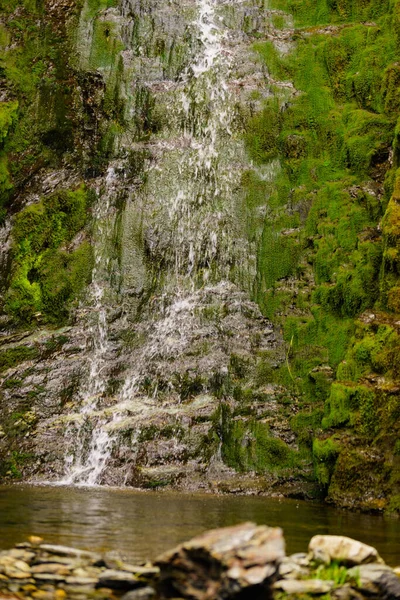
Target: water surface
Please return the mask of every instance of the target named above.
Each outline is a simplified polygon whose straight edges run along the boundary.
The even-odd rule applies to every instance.
[[[400,564],[400,521],[380,516],[352,513],[335,509],[323,504],[291,500],[256,497],[193,495],[164,492],[143,492],[126,489],[18,486],[0,487],[0,548],[6,549],[34,534],[43,537],[47,542],[64,544],[92,550],[103,551],[116,550],[129,561],[142,561],[155,558],[158,554],[191,537],[209,528],[226,526],[250,520],[260,524],[280,526],[284,529],[288,553],[306,550],[310,538],[316,534],[341,534],[356,538],[377,548],[387,563],[393,566]]]

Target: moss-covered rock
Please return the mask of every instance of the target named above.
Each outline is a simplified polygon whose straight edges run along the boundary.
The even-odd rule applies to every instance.
[[[281,167],[270,190],[258,265],[258,300],[265,313],[282,327],[287,344],[287,364],[274,374],[275,379],[287,385],[304,409],[292,421],[300,439],[313,444],[315,476],[333,501],[339,504],[374,509],[396,506],[396,488],[393,463],[394,441],[400,434],[395,418],[398,408],[395,398],[400,371],[398,362],[399,274],[400,197],[398,187],[399,144],[398,115],[399,3],[355,0],[325,1],[272,0],[271,7],[292,13],[297,28],[294,32],[296,43],[291,53],[283,54],[259,42],[256,47],[275,79],[291,79],[299,93],[280,97],[278,109],[270,100],[268,110],[276,113],[273,128],[268,130],[268,152],[256,154],[261,163],[271,157],[279,158]],[[317,375],[327,367],[332,371],[325,383]],[[263,121],[258,120],[257,139],[264,140]],[[380,468],[371,467],[374,451],[379,456]],[[251,138],[248,142],[251,153],[253,149]]]
[[[8,290],[5,296],[4,310],[14,318],[16,322],[31,322],[36,313],[40,313],[43,318],[53,322],[59,322],[67,317],[71,301],[78,297],[81,290],[90,282],[93,263],[92,249],[86,240],[77,247],[69,248],[70,241],[86,226],[91,195],[83,185],[74,190],[62,190],[44,198],[39,202],[28,206],[16,215],[12,232],[14,243],[14,261]]]

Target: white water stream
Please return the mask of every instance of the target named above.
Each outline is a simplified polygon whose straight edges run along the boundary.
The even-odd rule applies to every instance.
[[[109,171],[110,190],[100,195],[94,216],[97,233],[95,237],[95,263],[91,293],[93,311],[98,317],[88,333],[93,345],[88,378],[81,390],[80,427],[66,462],[66,472],[61,484],[95,485],[99,483],[113,448],[112,422],[118,421],[125,404],[138,394],[140,385],[151,362],[179,355],[192,342],[193,334],[190,330],[198,305],[208,292],[217,296],[229,293],[232,278],[245,287],[252,278],[248,245],[236,219],[238,198],[237,194],[245,162],[243,144],[234,134],[235,105],[229,85],[232,63],[232,51],[229,42],[229,34],[216,10],[218,0],[197,0],[198,15],[193,24],[199,49],[193,61],[182,74],[176,101],[170,108],[170,123],[183,123],[183,141],[174,162],[174,169],[168,180],[163,163],[150,168],[147,194],[161,225],[170,237],[164,251],[169,267],[162,296],[154,305],[154,315],[145,331],[146,340],[140,354],[134,354],[130,369],[112,417],[104,417],[99,408],[99,401],[104,396],[107,382],[103,373],[110,350],[107,320],[107,296],[109,273],[107,246],[110,204],[113,173]]]
[[[94,265],[92,273],[92,282],[89,297],[91,304],[89,310],[92,323],[89,329],[87,338],[89,347],[89,371],[80,392],[81,412],[81,425],[70,451],[66,456],[65,475],[59,483],[67,485],[75,484],[88,485],[95,485],[108,460],[113,442],[104,427],[101,419],[96,422],[89,436],[91,417],[106,389],[107,382],[104,372],[111,349],[109,337],[107,317],[107,293],[109,289],[110,267],[109,246],[113,225],[111,198],[113,194],[115,177],[114,169],[110,166],[105,180],[106,186],[104,190],[97,190],[97,200],[93,213],[94,230],[93,234],[94,242]],[[73,439],[75,434],[71,429],[65,435]]]

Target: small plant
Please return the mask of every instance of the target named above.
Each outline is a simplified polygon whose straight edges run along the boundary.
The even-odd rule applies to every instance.
[[[336,561],[332,561],[329,565],[322,564],[315,570],[313,574],[313,578],[332,581],[335,583],[335,586],[341,586],[345,584],[349,579],[348,572],[347,568]]]

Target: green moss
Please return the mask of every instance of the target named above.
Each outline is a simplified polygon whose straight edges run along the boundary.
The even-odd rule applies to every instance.
[[[400,494],[396,494],[396,495],[391,496],[387,509],[388,514],[389,513],[396,513],[400,514]]]
[[[85,225],[91,198],[90,193],[81,185],[77,190],[61,191],[42,199],[39,203],[30,205],[16,215],[13,228],[14,250],[14,267],[9,287],[5,297],[5,310],[18,321],[31,321],[35,314],[40,312],[50,321],[57,322],[66,318],[70,304],[90,281],[93,259],[92,249],[88,243],[84,242],[75,251],[68,251],[63,248]]]
[[[328,428],[342,426],[346,424],[354,424],[356,417],[356,412],[360,411],[361,418],[366,431],[370,432],[373,427],[376,416],[373,409],[374,405],[374,392],[366,386],[347,383],[348,384],[336,382],[332,385],[330,395],[325,406],[325,413],[326,415],[322,421],[323,428]]]
[[[390,468],[380,453],[373,449],[365,448],[350,448],[343,448],[337,460],[329,488],[329,496],[331,500],[345,507],[351,507],[356,505],[367,510],[381,510],[386,506],[390,475]]]
[[[0,464],[0,474],[4,476],[5,475],[14,479],[22,479],[22,469],[34,458],[33,454],[16,451],[12,451],[8,459],[2,464]]]
[[[0,146],[4,143],[9,131],[15,122],[17,117],[18,103],[17,101],[13,101],[9,102],[0,102]]]
[[[222,456],[225,463],[239,471],[255,470],[259,473],[268,472],[282,473],[288,469],[292,470],[301,469],[303,462],[309,458],[307,450],[296,452],[280,439],[273,436],[267,423],[253,419],[233,418],[227,405],[221,405],[221,415],[216,418],[220,429],[219,435],[222,440]]]
[[[339,453],[340,447],[334,438],[328,438],[323,440],[315,439],[313,443],[313,452],[314,466],[316,477],[319,483],[324,486],[328,486],[330,482]]]
[[[379,1],[381,0],[272,0],[271,7],[283,10],[292,13],[295,17],[297,24],[304,26],[358,20],[373,20],[387,14],[390,10],[390,4],[389,0]]]
[[[39,350],[35,347],[19,346],[0,351],[0,371],[4,371],[8,369],[16,366],[21,363],[25,361],[33,360],[39,356]]]
[[[319,408],[309,412],[299,412],[298,414],[291,418],[290,423],[291,429],[297,434],[299,441],[308,445],[312,444],[312,439],[316,430],[320,429],[323,416],[323,409]]]
[[[91,68],[108,69],[114,66],[116,63],[119,52],[124,49],[124,46],[118,38],[118,32],[115,23],[98,17],[95,22],[90,57],[89,61],[90,61]]]

